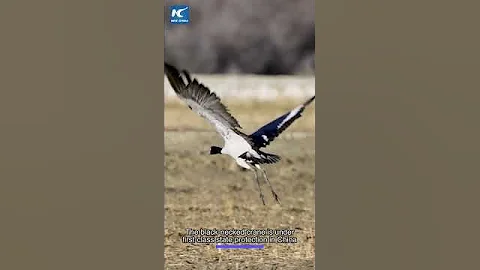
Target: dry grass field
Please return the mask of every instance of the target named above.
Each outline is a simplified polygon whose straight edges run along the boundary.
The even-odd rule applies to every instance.
[[[271,144],[265,151],[280,155],[283,159],[277,164],[264,166],[274,187],[280,198],[281,205],[276,204],[266,183],[261,184],[267,206],[262,205],[252,172],[240,170],[229,157],[220,155],[209,157],[208,152],[211,145],[223,146],[220,136],[201,118],[187,108],[183,103],[174,102],[166,102],[165,119],[165,143],[166,149],[165,168],[166,179],[165,184],[166,192],[165,249],[166,269],[314,269],[315,241],[314,221],[315,155],[315,128],[314,119],[315,101],[306,109],[302,118],[298,119],[291,127]],[[284,228],[295,229],[295,235],[299,242],[295,244],[267,244],[263,250],[217,250],[213,244],[183,244],[180,238],[186,234],[186,228],[243,229]],[[292,101],[281,100],[274,102],[235,101],[227,98],[224,102],[243,127],[244,133],[250,133],[267,122],[293,108],[302,100]]]

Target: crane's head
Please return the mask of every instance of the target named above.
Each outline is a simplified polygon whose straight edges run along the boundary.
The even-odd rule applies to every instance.
[[[211,146],[210,151],[210,155],[218,154],[222,154],[221,153],[222,148],[217,146]]]

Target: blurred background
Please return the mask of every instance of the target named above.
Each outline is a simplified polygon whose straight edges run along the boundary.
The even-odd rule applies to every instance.
[[[315,40],[314,10],[314,0],[243,0],[239,1],[231,0],[198,0],[170,1],[166,0],[165,5],[165,60],[174,65],[179,65],[196,73],[241,73],[271,75],[286,74],[313,74],[314,70]],[[190,24],[170,24],[169,19],[169,6],[177,4],[190,5]]]
[[[292,100],[301,100],[315,94],[314,62],[315,49],[314,0],[264,0],[260,1],[248,0],[237,1],[229,0],[205,0],[201,1],[185,0],[167,0],[164,7],[165,17],[165,61],[178,67],[189,71],[223,99],[246,100],[256,100],[277,102],[281,99]],[[170,24],[170,9],[171,5],[189,5],[190,24]],[[165,79],[165,102],[178,102],[178,99]]]

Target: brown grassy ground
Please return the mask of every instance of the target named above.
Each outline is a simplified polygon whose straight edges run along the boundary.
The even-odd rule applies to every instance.
[[[315,146],[314,123],[314,103],[304,112],[304,116],[296,122],[267,148],[267,152],[279,154],[283,158],[279,163],[265,167],[271,182],[280,197],[282,205],[275,204],[267,184],[262,185],[267,205],[263,207],[251,172],[241,171],[227,156],[204,156],[211,145],[223,146],[219,136],[200,118],[182,104],[174,103],[166,103],[165,122],[167,130],[184,130],[182,131],[166,131],[165,136],[166,153],[165,166],[166,171],[165,230],[165,249],[166,269],[313,269],[315,247],[314,214]],[[217,250],[214,245],[191,245],[181,243],[181,236],[186,235],[186,228],[215,228],[219,229],[240,228],[260,229],[265,228],[287,228],[296,229],[297,244],[267,244],[265,250]],[[277,116],[296,106],[298,102],[262,103],[263,108],[260,112],[252,113],[252,109],[257,103],[226,102],[232,113],[248,133]]]

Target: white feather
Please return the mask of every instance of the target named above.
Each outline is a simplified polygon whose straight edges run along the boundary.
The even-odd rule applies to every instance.
[[[299,112],[303,106],[304,105],[301,105],[292,110],[284,120],[279,124],[277,128],[279,129],[287,122]]]

